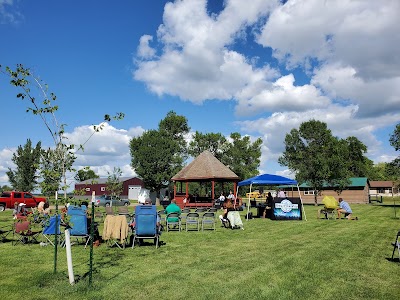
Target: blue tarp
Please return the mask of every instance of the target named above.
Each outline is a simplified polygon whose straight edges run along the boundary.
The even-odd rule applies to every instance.
[[[254,184],[259,185],[297,185],[297,181],[296,180],[277,175],[267,174],[263,174],[247,179],[246,179],[238,183],[238,186],[241,186]]]

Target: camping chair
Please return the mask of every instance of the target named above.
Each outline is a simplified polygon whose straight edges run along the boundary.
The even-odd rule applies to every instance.
[[[69,225],[70,235],[71,239],[74,238],[78,241],[81,237],[81,239],[86,239],[85,248],[86,248],[90,240],[90,236],[88,232],[87,221],[86,211],[81,208],[82,207],[74,206],[70,205],[68,208],[67,214],[70,218],[69,222],[70,226]]]
[[[195,212],[191,212],[187,214],[186,219],[186,231],[188,231],[190,226],[193,226],[195,230],[199,231],[199,213]]]
[[[153,239],[157,249],[159,245],[159,237],[160,233],[157,224],[157,213],[156,206],[152,205],[145,205],[141,206],[135,206],[135,223],[134,236],[132,244],[132,249],[134,248],[136,239]]]
[[[210,207],[212,208],[209,208],[207,212],[211,212],[215,213],[219,210],[218,209],[214,207]]]
[[[202,225],[202,231],[204,231],[205,224],[206,225],[210,225],[211,227],[209,229],[215,230],[215,213],[213,212],[205,212],[203,215],[201,223]]]
[[[335,221],[336,217],[336,209],[332,208],[325,208],[323,211],[324,214],[326,219],[334,219]]]
[[[107,215],[104,222],[103,233],[102,237],[107,243],[109,247],[116,246],[121,249],[124,249],[127,242],[128,234],[129,229],[127,219],[125,215]]]
[[[396,247],[398,252],[399,258],[399,262],[400,260],[400,231],[398,231],[395,241],[395,242],[392,243],[393,249],[391,260],[394,260],[394,256],[396,249]]]
[[[105,207],[106,215],[114,215],[114,212],[112,207],[108,206]]]
[[[14,240],[14,244],[12,245],[16,245],[18,243],[26,244],[31,243],[38,242],[37,239],[38,235],[42,232],[40,231],[33,231],[31,228],[31,222],[27,220],[19,220],[14,223],[13,237],[14,235],[17,239],[18,240]]]
[[[8,234],[14,231],[13,230],[13,229],[9,227],[4,227],[0,228],[0,241],[3,242],[5,241]]]
[[[173,213],[169,213],[166,217],[166,222],[167,232],[172,229],[173,229],[177,228],[179,232],[180,230],[181,232],[181,221],[180,214],[176,212],[171,212]],[[186,221],[187,223],[187,220]],[[172,225],[172,228],[171,227]]]
[[[131,216],[130,212],[129,214],[128,206],[119,206],[118,209],[118,213],[119,215],[123,215],[127,217],[128,218],[132,217]]]
[[[44,223],[44,225],[42,233],[43,238],[53,246],[54,246],[54,236],[55,234],[59,235],[58,242],[58,244],[63,245],[64,241],[64,237],[60,229],[61,220],[61,216],[54,215],[49,218],[47,222]],[[56,230],[56,220],[58,225]]]
[[[240,215],[238,211],[229,211],[227,215],[227,219],[229,220],[229,225],[232,229],[239,228],[243,229],[244,231],[243,223],[241,219]]]

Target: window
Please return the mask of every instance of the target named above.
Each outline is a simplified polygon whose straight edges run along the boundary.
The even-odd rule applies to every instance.
[[[309,191],[304,191],[304,195],[314,195],[315,194],[314,190],[307,190]]]
[[[86,189],[85,187],[85,191],[90,191],[90,188],[88,186]]]
[[[32,198],[34,197],[30,194],[26,194],[28,193],[24,194],[24,198]]]
[[[104,192],[105,191],[105,187],[101,187],[100,190]]]

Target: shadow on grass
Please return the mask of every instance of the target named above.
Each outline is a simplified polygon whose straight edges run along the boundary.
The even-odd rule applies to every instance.
[[[398,258],[387,258],[385,259],[391,262],[395,262],[399,263],[400,261],[400,259]]]

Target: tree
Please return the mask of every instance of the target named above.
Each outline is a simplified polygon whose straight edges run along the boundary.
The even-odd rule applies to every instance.
[[[119,197],[123,190],[123,183],[120,179],[122,172],[120,168],[118,168],[114,167],[113,172],[108,172],[108,178],[106,183],[106,187],[108,191],[110,191],[111,196],[115,197]]]
[[[64,198],[66,198],[66,191],[68,187],[67,183],[66,172],[71,169],[71,159],[74,155],[74,151],[84,150],[84,146],[89,140],[93,134],[102,130],[105,123],[111,121],[111,119],[120,120],[124,118],[124,113],[118,113],[112,117],[107,114],[104,117],[104,122],[97,126],[93,126],[94,131],[83,144],[78,146],[78,149],[75,149],[75,145],[67,142],[65,135],[65,130],[66,124],[59,123],[56,114],[59,108],[55,103],[57,99],[56,95],[48,90],[48,86],[39,78],[33,74],[29,68],[25,68],[22,64],[17,64],[15,71],[8,67],[5,68],[5,72],[0,65],[0,72],[7,75],[10,79],[10,84],[22,90],[17,94],[17,98],[23,100],[27,99],[30,103],[26,111],[40,117],[53,140],[54,144],[54,154],[45,156],[48,159],[53,159],[53,166],[57,164],[61,167],[57,168],[61,173],[61,181],[57,190],[64,189]],[[52,186],[44,189],[51,190],[55,188],[54,183],[50,180]],[[33,92],[39,90],[38,100]],[[50,177],[55,178],[54,174],[48,174]],[[49,173],[44,170],[43,174]],[[42,186],[45,186],[46,180]]]
[[[84,167],[83,169],[78,170],[74,178],[76,181],[81,182],[90,179],[96,179],[100,177],[92,170],[88,167]]]
[[[393,180],[396,187],[398,190],[400,187],[400,155],[387,165],[386,174]],[[398,124],[397,124],[394,131],[391,135],[389,140],[390,144],[394,147],[396,151],[400,151],[400,123]]]
[[[220,133],[208,133],[204,134],[196,131],[193,137],[193,139],[189,144],[188,150],[188,154],[192,156],[192,157],[196,157],[206,150],[210,151],[217,159],[221,161],[225,152],[228,148],[228,143],[225,137]]]
[[[367,148],[365,144],[364,144],[355,137],[352,136],[345,139],[346,146],[347,150],[347,156],[346,154],[348,164],[349,176],[354,177],[370,177],[370,170],[373,165],[373,161],[366,157],[365,154],[367,152]]]
[[[0,192],[9,191],[13,190],[11,189],[13,188],[7,185],[4,185],[0,187]]]
[[[348,164],[346,160],[347,149],[345,141],[341,141],[332,136],[331,132],[327,127],[326,123],[315,120],[311,120],[301,124],[298,130],[293,128],[285,138],[285,150],[278,160],[281,166],[286,166],[292,171],[296,173],[296,179],[301,183],[306,182],[311,186],[314,191],[314,195],[315,205],[317,205],[317,197],[326,185],[334,186],[337,191],[340,191],[349,184],[348,177],[349,177]]]
[[[32,143],[29,138],[24,146],[18,146],[16,153],[13,153],[12,161],[16,164],[16,170],[9,169],[6,173],[12,186],[14,190],[21,191],[25,191],[30,192],[34,190],[37,185],[37,171],[39,167],[41,151],[41,142],[37,143],[35,148],[32,148]]]
[[[156,192],[158,198],[161,189],[167,187],[171,178],[182,168],[183,163],[187,156],[187,148],[185,136],[190,130],[186,117],[177,115],[174,111],[170,111],[163,120],[160,121],[158,130],[150,130],[146,132],[140,137],[132,138],[130,142],[131,164],[135,171],[143,180],[145,186],[151,190]]]
[[[150,130],[145,132],[142,136],[131,139],[130,143],[131,163],[132,168],[134,168],[136,173],[143,179],[144,185],[152,191],[156,191],[158,198],[161,189],[167,187],[171,178],[182,168],[182,158],[176,154],[180,153],[180,146],[171,138],[156,130]]]
[[[258,175],[258,168],[260,164],[261,150],[262,140],[260,137],[253,142],[252,143],[249,136],[242,136],[236,132],[235,133],[231,133],[230,137],[232,141],[228,146],[225,152],[222,156],[221,162],[230,168],[239,178],[244,179]]]

